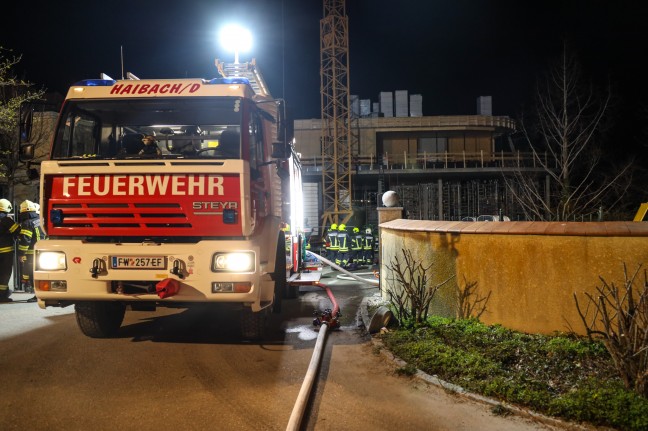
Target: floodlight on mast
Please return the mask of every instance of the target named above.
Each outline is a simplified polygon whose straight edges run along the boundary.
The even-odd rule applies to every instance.
[[[237,25],[231,24],[233,25],[228,25],[222,28],[219,34],[219,39],[222,46],[229,51],[233,51],[235,56],[234,61],[235,65],[239,63],[239,53],[249,51],[252,46],[252,36],[249,30]]]

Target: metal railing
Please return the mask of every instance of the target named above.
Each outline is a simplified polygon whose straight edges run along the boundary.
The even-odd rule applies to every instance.
[[[542,165],[532,152],[506,152],[502,151],[493,153],[481,151],[477,152],[463,152],[421,153],[411,154],[406,152],[398,154],[383,153],[379,158],[373,154],[366,156],[353,156],[350,168],[357,171],[392,170],[416,170],[470,168],[541,168]],[[322,170],[322,157],[302,157],[301,162],[306,171]],[[545,152],[541,157],[545,166],[557,167],[557,163]]]

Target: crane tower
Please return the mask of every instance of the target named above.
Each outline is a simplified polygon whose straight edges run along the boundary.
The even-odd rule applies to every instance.
[[[346,223],[352,214],[352,174],[351,163],[353,140],[351,129],[350,91],[349,74],[348,20],[345,9],[345,0],[324,0],[324,18],[320,21],[321,103],[321,125],[323,209],[322,221],[325,226],[335,223]]]

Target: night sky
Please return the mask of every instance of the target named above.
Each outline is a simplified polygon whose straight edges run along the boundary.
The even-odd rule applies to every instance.
[[[598,85],[612,84],[618,110],[634,115],[635,124],[648,117],[645,73],[639,65],[645,61],[648,30],[646,8],[637,1],[593,1],[551,0],[535,2],[516,0],[499,1],[469,0],[423,1],[348,0],[351,93],[376,102],[380,91],[408,90],[412,94],[422,94],[424,115],[476,114],[476,98],[481,95],[493,96],[493,114],[515,117],[531,104],[536,80],[559,55],[566,40],[581,61],[585,72]],[[30,82],[64,95],[68,86],[81,79],[98,77],[102,71],[115,78],[122,77],[120,51],[123,46],[124,69],[142,78],[215,77],[214,58],[233,60],[217,43],[218,28],[233,20],[251,29],[255,42],[251,54],[241,54],[242,62],[255,57],[275,97],[285,97],[293,118],[316,118],[320,116],[319,23],[323,13],[323,2],[310,0],[160,1],[139,0],[102,2],[98,1],[39,1],[6,3],[2,5],[4,25],[0,29],[0,45],[24,56],[17,70]]]

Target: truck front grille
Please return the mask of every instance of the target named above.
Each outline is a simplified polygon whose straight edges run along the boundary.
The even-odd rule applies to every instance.
[[[180,228],[185,229],[193,227],[188,217],[179,204],[175,203],[117,203],[111,204],[107,203],[91,204],[52,204],[52,209],[59,209],[63,211],[63,222],[57,227],[78,228],[135,228],[139,229],[158,228]]]

